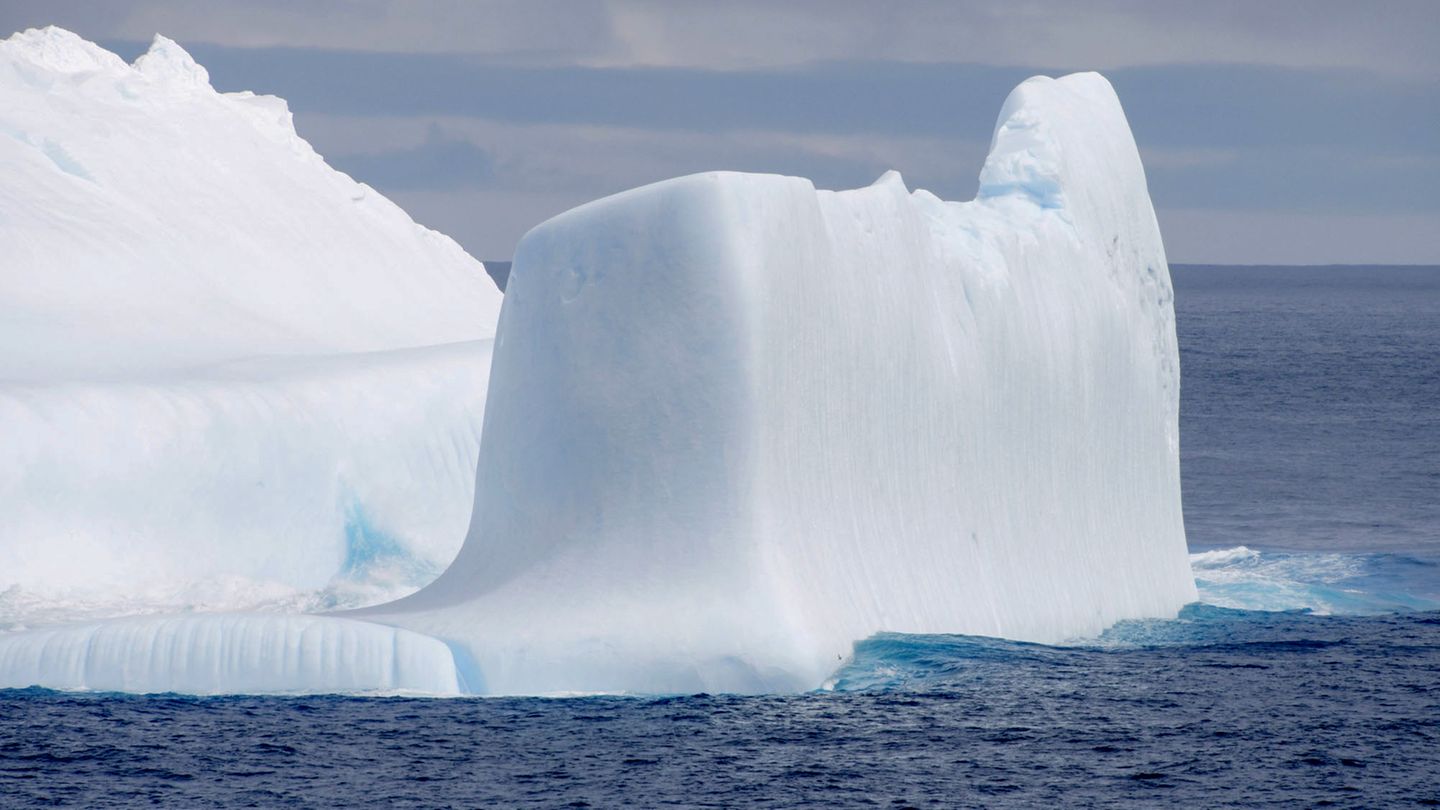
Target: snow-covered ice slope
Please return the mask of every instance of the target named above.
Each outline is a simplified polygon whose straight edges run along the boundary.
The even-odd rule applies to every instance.
[[[1117,619],[1171,615],[1196,596],[1181,523],[1177,431],[1179,373],[1167,266],[1135,145],[1112,88],[1097,74],[1027,80],[1005,103],[976,201],[952,204],[906,188],[893,173],[867,189],[827,193],[798,178],[718,173],[666,181],[583,206],[536,227],[519,247],[496,339],[469,535],[455,562],[432,585],[401,601],[349,614],[348,618],[401,627],[444,642],[454,657],[428,657],[434,676],[479,693],[762,691],[819,687],[858,641],[878,631],[973,633],[1045,641],[1095,634]],[[28,669],[39,634],[0,635],[0,684],[74,685],[73,669],[43,662]],[[151,660],[162,647],[183,673],[211,647],[174,653],[164,632],[137,632],[106,667]],[[278,691],[325,688],[298,671],[293,680],[247,675]],[[70,638],[46,661],[66,661],[81,642]],[[224,636],[226,618],[193,617]],[[245,633],[288,618],[251,619]]]
[[[454,564],[427,589],[369,615],[445,639],[467,652],[468,681],[489,692],[756,690],[817,687],[856,641],[878,631],[971,633],[1041,641],[1094,634],[1121,618],[1171,615],[1196,596],[1183,534],[1178,468],[1178,361],[1168,269],[1138,154],[1114,91],[1099,74],[1027,80],[1005,102],[975,202],[947,204],[889,174],[867,189],[828,193],[799,178],[714,172],[660,183],[585,205],[534,228],[517,249],[495,351],[470,534]]]
[[[490,340],[433,347],[313,358],[276,358],[130,381],[0,385],[0,628],[156,611],[274,608],[309,609],[380,602],[409,592],[433,579],[457,552],[469,520],[490,350]]]
[[[295,132],[284,100],[247,93],[217,93],[202,69],[176,44],[161,37],[132,65],[67,31],[48,27],[0,40],[0,627],[140,611],[384,600],[430,580],[458,551],[469,516],[490,349],[502,297],[480,265],[449,238],[420,226],[375,191],[330,168]]]
[[[295,131],[284,100],[247,93],[216,93],[203,70],[177,45],[161,36],[133,65],[65,30],[50,28],[19,33],[0,43],[0,292],[0,379],[104,378],[246,357],[384,350],[492,337],[501,297],[480,266],[449,238],[415,224],[403,211],[369,187],[331,169]]]

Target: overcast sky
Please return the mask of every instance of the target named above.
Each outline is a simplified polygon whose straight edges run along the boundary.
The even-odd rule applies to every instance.
[[[299,130],[333,165],[380,189],[422,222],[450,234],[481,259],[507,259],[527,228],[576,204],[640,184],[695,171],[730,169],[803,175],[830,189],[865,185],[890,168],[947,199],[970,200],[999,107],[1010,89],[1028,75],[1098,68],[1114,82],[1136,133],[1171,261],[1233,263],[1440,263],[1440,0],[1133,2],[1014,0],[1007,2],[748,2],[361,0],[204,2],[173,0],[0,0],[0,33],[53,22],[134,59],[156,31],[176,39],[209,69],[216,88],[273,93],[289,99]]]

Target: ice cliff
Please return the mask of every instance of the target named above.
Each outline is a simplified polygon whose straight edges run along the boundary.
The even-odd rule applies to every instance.
[[[878,631],[979,634],[1042,642],[1092,635],[1121,618],[1171,615],[1196,596],[1182,527],[1178,459],[1178,359],[1167,265],[1136,147],[1110,83],[1096,73],[1027,80],[1006,100],[975,201],[948,204],[888,173],[870,188],[829,193],[800,178],[719,173],[679,178],[591,203],[542,224],[524,238],[515,257],[495,350],[470,534],[456,561],[435,583],[405,601],[373,610],[375,618],[443,638],[465,651],[469,681],[490,692],[760,690],[818,687],[857,641]]]
[[[1004,104],[975,201],[946,203],[887,174],[869,188],[832,193],[791,177],[713,173],[662,182],[582,206],[530,231],[517,251],[496,336],[469,533],[456,561],[432,585],[401,601],[325,620],[324,640],[365,625],[383,657],[387,626],[438,640],[451,652],[404,659],[440,670],[406,679],[487,694],[797,690],[821,686],[858,641],[878,631],[986,634],[1042,642],[1091,635],[1119,619],[1171,615],[1195,597],[1181,520],[1178,456],[1178,365],[1168,269],[1137,151],[1115,93],[1101,76],[1025,81]],[[0,685],[83,687],[121,682],[126,667],[199,632],[153,619],[125,625],[125,645],[87,646],[94,631],[0,635]],[[267,624],[287,633],[292,618],[190,618],[216,630],[190,653],[164,649],[182,673],[234,635],[237,648],[250,649]],[[322,666],[294,664],[290,680],[251,674],[234,688],[290,691],[332,688]],[[165,674],[146,669],[145,688],[166,688]]]
[[[133,64],[62,29],[20,32],[0,42],[0,627],[80,615],[277,602],[302,606],[380,598],[427,582],[454,556],[468,519],[490,347],[501,298],[482,267],[447,237],[419,226],[379,193],[330,168],[296,132],[283,99],[213,90],[204,69],[164,36]],[[329,586],[359,588],[352,599]]]

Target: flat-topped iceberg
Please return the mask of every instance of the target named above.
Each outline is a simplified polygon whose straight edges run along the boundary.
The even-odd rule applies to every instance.
[[[203,67],[162,36],[132,65],[65,30],[24,31],[0,42],[0,627],[126,612],[273,604],[305,606],[385,600],[430,581],[454,557],[468,522],[491,342],[502,297],[481,266],[448,237],[422,227],[374,190],[330,168],[296,133],[283,99],[213,90]]]
[[[480,693],[776,691],[819,687],[858,641],[879,631],[980,634],[1043,642],[1092,635],[1120,619],[1170,616],[1195,597],[1181,519],[1178,459],[1178,362],[1167,264],[1135,144],[1111,85],[1096,74],[1027,80],[1005,102],[975,201],[948,204],[888,174],[870,188],[832,193],[792,177],[714,173],[662,182],[582,206],[531,230],[517,250],[495,343],[470,530],[457,559],[438,580],[410,598],[349,615],[445,641],[465,689]],[[29,669],[25,677],[51,687],[76,685],[65,672]],[[7,646],[34,642],[0,637],[0,662]],[[151,654],[142,638],[131,654]]]
[[[456,562],[433,584],[406,600],[372,610],[372,617],[446,639],[469,654],[468,680],[490,692],[763,690],[817,687],[858,640],[880,631],[978,634],[1042,642],[1093,635],[1120,619],[1173,615],[1196,596],[1182,527],[1178,459],[1178,359],[1167,265],[1138,154],[1113,89],[1097,74],[1027,80],[1005,102],[976,201],[952,204],[906,188],[893,172],[866,189],[828,193],[799,178],[715,172],[659,183],[585,205],[534,228],[516,251],[494,355],[471,529]]]

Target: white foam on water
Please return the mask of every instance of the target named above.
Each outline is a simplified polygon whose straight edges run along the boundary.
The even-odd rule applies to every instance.
[[[1397,554],[1310,553],[1255,550],[1242,546],[1196,553],[1190,556],[1201,603],[1236,609],[1263,611],[1307,610],[1318,614],[1361,615],[1399,611],[1440,609],[1440,567],[1435,563]]]

